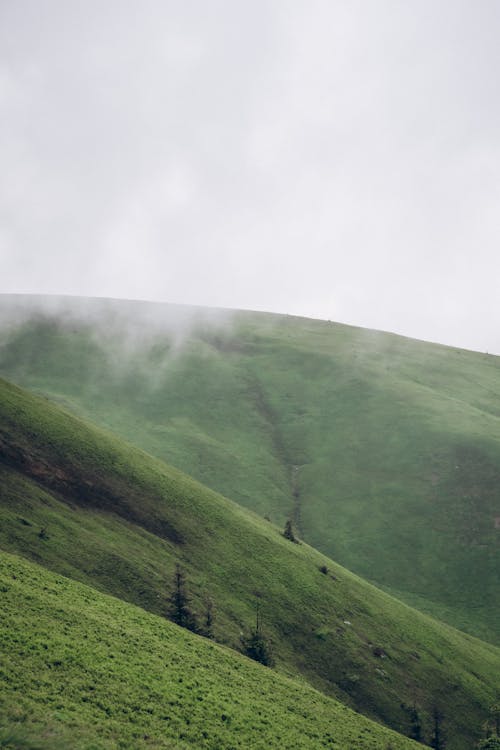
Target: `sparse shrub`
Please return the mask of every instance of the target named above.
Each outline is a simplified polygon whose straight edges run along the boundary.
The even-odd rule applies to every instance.
[[[263,635],[259,608],[257,608],[256,619],[256,626],[251,632],[249,636],[241,636],[241,642],[244,654],[250,658],[266,666],[271,667],[275,664],[269,640]]]
[[[41,528],[40,532],[38,533],[38,537],[42,540],[48,540],[49,538],[49,536],[45,528]]]
[[[323,565],[319,567],[320,572],[325,575],[327,575],[329,571],[327,566],[325,565]]]
[[[241,641],[243,648],[243,653],[250,658],[266,666],[271,667],[275,664],[269,642],[263,635],[254,629],[248,637],[242,637]]]
[[[496,737],[500,737],[500,703],[494,703],[490,708],[490,717],[488,721],[488,727],[494,733]]]
[[[500,737],[491,737],[480,741],[477,746],[478,750],[500,750]]]

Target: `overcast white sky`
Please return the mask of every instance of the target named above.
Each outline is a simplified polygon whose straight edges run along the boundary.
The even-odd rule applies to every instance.
[[[163,0],[0,0],[0,292],[48,293],[135,298],[299,314],[403,333],[414,337],[500,353],[500,2],[494,0]]]

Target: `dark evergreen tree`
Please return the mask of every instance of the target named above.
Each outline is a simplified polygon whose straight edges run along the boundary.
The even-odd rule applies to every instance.
[[[194,632],[198,632],[197,620],[189,605],[190,601],[187,594],[185,576],[179,564],[177,563],[174,575],[173,590],[169,600],[169,616],[172,621],[178,625]]]
[[[438,707],[434,707],[433,712],[433,733],[430,746],[436,750],[443,750],[446,746],[446,742],[445,737],[442,726],[443,722],[443,715]]]
[[[292,522],[289,518],[286,522],[285,527],[283,532],[283,536],[287,539],[293,542],[298,544],[299,543],[294,531]]]
[[[422,727],[420,717],[416,706],[413,706],[409,709],[411,728],[409,737],[419,742],[423,742]]]
[[[253,629],[248,637],[242,637],[241,640],[244,654],[256,661],[266,666],[273,667],[274,661],[269,641],[264,635],[262,631],[262,626],[259,606],[257,606],[256,619],[256,627]]]
[[[208,638],[213,638],[214,607],[212,599],[208,598],[206,602],[206,606],[205,615],[202,632],[203,635]]]

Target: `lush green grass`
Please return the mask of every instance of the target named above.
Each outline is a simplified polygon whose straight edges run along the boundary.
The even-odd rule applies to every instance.
[[[416,744],[368,720],[304,684],[293,681],[209,641],[172,625],[168,621],[15,557],[0,552],[0,647],[3,657],[0,669],[0,724],[15,737],[36,738],[42,747],[105,750],[113,748],[209,748],[213,750],[292,748],[380,749],[416,747]]]
[[[67,300],[42,316],[38,312],[8,329],[0,347],[0,371],[16,382],[44,393],[79,414],[87,416],[227,496],[282,525],[290,514],[297,522],[305,539],[331,557],[408,601],[476,635],[500,644],[500,598],[497,594],[500,565],[500,531],[493,520],[500,516],[500,358],[329,323],[274,315],[242,313],[204,323],[203,314],[164,305]],[[7,319],[16,305],[26,306],[29,302],[4,295],[0,314]]]
[[[284,539],[278,529],[155,459],[55,407],[49,403],[0,380],[0,454],[4,457],[0,485],[0,546],[157,613],[164,613],[176,561],[186,570],[195,610],[202,612],[208,595],[216,604],[215,637],[237,649],[241,635],[253,625],[257,601],[260,606],[267,635],[272,641],[279,672],[305,678],[310,684],[402,732],[409,732],[408,706],[417,705],[429,737],[431,709],[438,704],[444,715],[451,748],[469,749],[499,692],[500,650],[429,619],[369,585],[304,544],[296,545]],[[324,564],[328,567],[327,575],[319,570]]]

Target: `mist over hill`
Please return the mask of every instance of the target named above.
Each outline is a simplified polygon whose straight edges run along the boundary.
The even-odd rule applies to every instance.
[[[493,356],[406,339],[399,336],[321,321],[260,313],[210,310],[139,302],[3,296],[0,301],[0,373],[95,421],[281,526],[290,517],[300,535],[318,549],[412,604],[478,636],[499,643],[500,509],[497,490],[500,482],[500,359]]]

